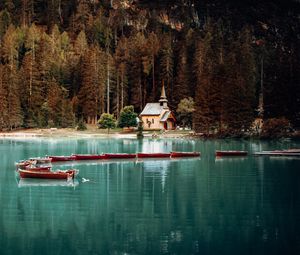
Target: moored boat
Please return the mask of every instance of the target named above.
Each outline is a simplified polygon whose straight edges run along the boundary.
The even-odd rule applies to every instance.
[[[44,166],[39,167],[33,166],[32,165],[27,167],[24,169],[21,170],[39,171],[44,171],[48,172],[51,171],[51,166],[46,166],[42,167]]]
[[[217,157],[226,156],[245,156],[249,153],[246,151],[229,150],[225,151],[217,150],[216,149],[215,154]]]
[[[26,169],[28,167],[36,165],[36,161],[28,160],[25,160],[15,163],[17,170],[20,169]]]
[[[201,155],[200,152],[177,152],[173,151],[175,152],[171,152],[171,156],[172,158],[179,157],[199,157]]]
[[[37,165],[38,164],[47,164],[51,163],[52,159],[48,157],[40,158],[42,157],[37,157],[36,158],[32,158],[28,159],[31,161],[35,161]]]
[[[75,160],[92,160],[107,159],[107,156],[104,154],[74,154],[71,156],[75,157]]]
[[[19,172],[20,178],[29,178],[48,179],[73,179],[78,172],[78,170],[74,169],[64,170],[66,171],[61,170],[53,171],[36,171],[19,169]]]
[[[136,158],[136,154],[119,153],[106,153],[104,154],[107,158],[108,159],[123,159],[121,158],[125,159]]]
[[[71,161],[76,159],[75,156],[47,156],[52,159],[52,162],[69,161]]]
[[[171,153],[137,153],[137,158],[167,158],[171,156]]]
[[[291,156],[296,157],[300,156],[300,152],[296,152],[280,151],[260,151],[262,152],[257,152],[253,154],[256,156],[280,156],[284,157]]]
[[[300,149],[295,148],[293,149],[289,149],[283,150],[283,152],[290,153],[300,153]]]

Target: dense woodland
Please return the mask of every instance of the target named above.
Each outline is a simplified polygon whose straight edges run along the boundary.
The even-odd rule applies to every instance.
[[[175,111],[181,99],[192,97],[195,103],[195,110],[193,114],[193,125],[197,132],[226,131],[241,132],[247,130],[255,118],[262,117],[266,120],[273,118],[286,118],[296,130],[300,127],[300,6],[298,1],[260,1],[255,1],[179,0],[175,1],[99,0],[0,0],[0,130],[28,127],[63,127],[74,126],[81,119],[94,124],[103,112],[113,113],[117,119],[122,108],[127,105],[133,105],[136,112],[140,112],[147,102],[157,101],[160,95],[161,85],[165,85],[170,107]]]

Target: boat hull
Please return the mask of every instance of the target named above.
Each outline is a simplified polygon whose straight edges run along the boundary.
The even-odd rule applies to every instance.
[[[32,158],[28,159],[31,161],[35,161],[37,165],[38,164],[47,164],[51,163],[52,159],[47,157],[48,158]]]
[[[49,166],[45,166],[47,167],[27,167],[24,169],[22,170],[35,171],[47,172],[51,171],[51,167]]]
[[[246,151],[216,151],[215,154],[217,157],[228,156],[247,156],[248,152]]]
[[[299,157],[300,155],[300,153],[287,152],[285,151],[286,152],[278,151],[264,151],[262,152],[257,152],[253,154],[256,156],[269,156],[286,157],[290,156],[295,157]]]
[[[114,154],[112,153],[106,153],[108,154],[104,154],[107,158],[108,159],[125,159],[136,158],[136,154],[131,154],[121,153],[117,154],[119,153]]]
[[[107,159],[106,155],[100,155],[94,154],[96,155],[82,154],[76,154],[71,156],[75,157],[75,160],[94,160]]]
[[[75,160],[75,157],[73,156],[50,156],[48,157],[52,159],[52,162],[57,162],[66,161],[70,161]]]
[[[199,157],[201,155],[200,152],[171,152],[171,156],[172,158],[183,157]]]
[[[65,180],[74,178],[76,173],[77,173],[76,170],[58,171],[53,172],[49,171],[49,172],[44,171],[40,171],[22,170],[20,168],[19,172],[20,178],[29,178],[48,179],[65,179]]]
[[[171,153],[137,153],[137,157],[140,158],[169,158],[171,155]]]

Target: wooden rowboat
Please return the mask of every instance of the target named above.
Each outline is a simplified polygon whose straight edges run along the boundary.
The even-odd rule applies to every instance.
[[[198,157],[200,156],[200,152],[171,152],[171,156],[172,158],[181,157]]]
[[[38,164],[47,164],[51,163],[52,159],[48,157],[40,158],[41,157],[37,157],[36,158],[32,158],[28,159],[31,161],[35,161],[37,165]]]
[[[78,172],[78,170],[72,169],[64,171],[63,170],[53,171],[36,171],[19,169],[19,172],[20,178],[29,178],[48,179],[65,179],[65,180],[69,179],[73,179]]]
[[[226,156],[245,156],[249,153],[246,151],[240,151],[232,150],[224,151],[216,150],[215,154],[217,157]]]
[[[24,170],[28,167],[36,165],[36,161],[26,160],[25,160],[15,163],[17,171],[19,169],[24,169]]]
[[[74,154],[71,156],[75,157],[75,160],[92,160],[107,159],[107,156],[104,154],[99,154],[101,155],[97,154]]]
[[[171,153],[137,153],[137,157],[140,158],[167,158],[171,156]]]
[[[254,153],[254,155],[259,156],[276,156],[289,157],[287,156],[295,157],[299,157],[300,155],[300,153],[295,152],[279,151],[261,151],[263,152],[258,152]]]
[[[52,159],[52,162],[69,161],[71,161],[76,159],[75,156],[47,156]]]
[[[21,170],[37,171],[42,171],[47,172],[51,171],[51,166],[39,167],[31,166],[29,166],[24,169]]]
[[[122,158],[127,159],[132,158],[136,158],[136,154],[119,153],[118,153],[107,153],[103,154],[108,158],[106,159],[120,159]]]

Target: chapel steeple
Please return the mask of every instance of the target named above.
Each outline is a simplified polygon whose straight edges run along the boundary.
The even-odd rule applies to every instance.
[[[162,105],[163,109],[169,109],[168,104],[167,105],[168,101],[166,95],[164,84],[164,82],[162,86],[161,96],[159,102],[161,107]]]

